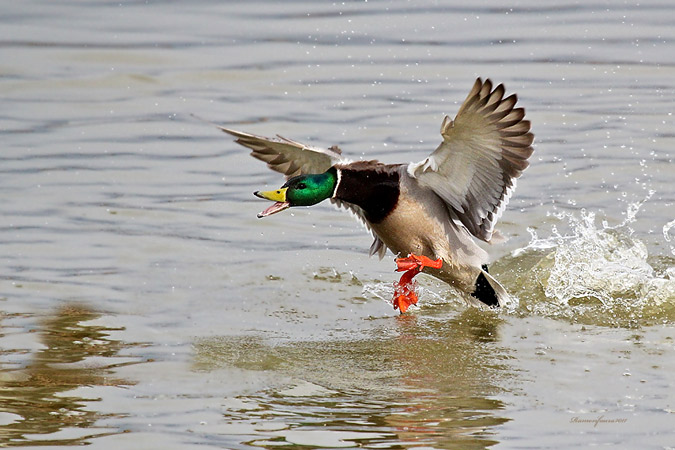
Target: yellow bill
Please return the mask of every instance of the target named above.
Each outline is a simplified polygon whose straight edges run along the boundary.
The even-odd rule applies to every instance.
[[[258,218],[262,218],[277,213],[286,209],[290,207],[290,203],[286,199],[286,192],[288,188],[282,188],[277,190],[267,191],[258,191],[254,192],[254,195],[260,198],[270,200],[276,202],[274,204],[257,215]]]

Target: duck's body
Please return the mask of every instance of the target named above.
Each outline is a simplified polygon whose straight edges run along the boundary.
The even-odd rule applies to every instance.
[[[349,162],[343,158],[338,148],[322,149],[312,148],[283,138],[271,139],[222,128],[226,132],[238,137],[237,142],[252,149],[252,155],[268,163],[269,167],[286,175],[289,181],[279,190],[255,194],[277,202],[258,216],[263,217],[293,206],[312,205],[326,198],[353,211],[373,233],[374,240],[370,253],[383,257],[388,247],[397,256],[415,255],[438,261],[438,269],[422,264],[416,268],[434,276],[490,306],[498,306],[506,301],[507,295],[503,287],[487,273],[487,253],[476,244],[474,237],[490,243],[494,228],[515,186],[515,180],[527,166],[533,138],[522,108],[514,109],[515,95],[503,99],[504,89],[502,84],[493,90],[489,79],[484,84],[479,78],[453,121],[446,117],[441,127],[443,142],[429,157],[419,163],[401,164],[384,164],[377,161]]]
[[[387,248],[395,255],[422,255],[434,260],[441,259],[444,265],[441,269],[425,268],[425,272],[429,273],[465,292],[472,292],[482,265],[487,264],[487,254],[476,243],[466,228],[453,222],[442,199],[432,191],[421,187],[416,179],[407,174],[407,164],[387,165],[373,161],[364,163],[354,163],[336,167],[340,174],[340,180],[333,198],[359,207],[363,212],[362,216],[376,238],[370,252],[383,255]],[[360,190],[365,185],[369,186],[367,196]],[[353,189],[347,186],[360,186]]]

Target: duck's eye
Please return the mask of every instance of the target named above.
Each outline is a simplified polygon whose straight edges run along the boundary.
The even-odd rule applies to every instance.
[[[299,183],[297,186],[298,189],[305,189],[307,187],[305,183]]]

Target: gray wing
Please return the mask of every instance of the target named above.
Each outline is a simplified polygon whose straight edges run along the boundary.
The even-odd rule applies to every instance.
[[[369,250],[369,257],[377,254],[380,260],[386,255],[387,248],[383,241],[374,233],[365,217],[364,211],[358,206],[351,203],[332,198],[331,201],[335,206],[344,208],[353,214],[370,232],[374,239]]]
[[[423,187],[431,189],[446,202],[452,211],[452,216],[459,220],[476,237],[487,242],[492,238],[495,224],[501,215],[516,185],[516,180],[529,165],[527,160],[533,152],[533,135],[530,131],[530,122],[524,119],[524,108],[514,108],[517,98],[515,94],[504,98],[504,88],[501,84],[493,90],[491,81],[487,79],[484,83],[478,78],[453,122],[446,116],[441,127],[443,141],[429,157],[418,163],[411,163],[408,167],[408,172]]]
[[[342,157],[340,149],[336,146],[326,149],[311,147],[283,137],[269,138],[217,126],[223,131],[236,137],[236,142],[252,150],[252,156],[267,163],[268,167],[283,174],[288,178],[302,174],[323,173],[337,163],[344,163],[349,162]],[[353,204],[334,199],[330,201],[339,207],[343,207],[355,215],[372,233],[361,208]],[[381,260],[387,249],[383,242],[373,233],[374,241],[370,249],[370,256],[377,254]]]
[[[283,174],[288,178],[303,174],[311,174],[322,173],[338,162],[343,162],[340,149],[336,146],[326,149],[311,147],[295,141],[279,136],[272,138],[263,137],[218,126],[219,129],[237,138],[236,142],[252,150],[251,155],[267,164],[269,168]]]

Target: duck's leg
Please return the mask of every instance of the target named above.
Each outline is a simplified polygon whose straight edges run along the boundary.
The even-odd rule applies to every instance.
[[[398,283],[394,285],[395,290],[394,294],[393,303],[394,309],[399,309],[401,313],[406,312],[409,306],[417,303],[418,298],[415,292],[416,284],[412,279],[426,267],[430,267],[438,269],[442,268],[442,259],[432,260],[427,257],[410,254],[407,258],[396,258],[397,267],[396,271],[405,272],[401,277]]]
[[[413,269],[418,269],[418,272],[424,269],[425,267],[429,267],[439,269],[442,267],[442,259],[432,260],[425,256],[418,256],[413,254],[409,254],[407,258],[396,258],[395,261],[397,265],[396,271],[400,272],[403,271],[407,271]]]
[[[413,277],[417,275],[421,270],[414,268],[405,272],[397,283],[394,283],[395,293],[394,291],[393,303],[394,309],[399,309],[401,313],[405,313],[411,304],[417,304],[418,298],[415,292],[416,283],[413,281]]]

